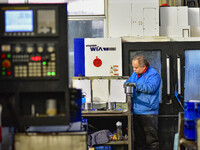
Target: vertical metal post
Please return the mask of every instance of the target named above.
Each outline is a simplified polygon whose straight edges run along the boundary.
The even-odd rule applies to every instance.
[[[132,150],[133,144],[133,137],[132,139],[133,135],[132,124],[132,119],[131,104],[131,96],[129,95],[126,96],[128,107],[128,141],[129,145],[128,143],[128,149],[131,150]]]
[[[197,137],[197,150],[200,150],[200,119],[197,119],[196,128],[196,132],[197,134],[196,133]]]
[[[132,127],[133,129],[132,114],[132,100],[131,100],[134,89],[133,86],[126,86],[125,89],[126,96],[126,100],[128,105],[128,148],[129,150],[133,150],[134,148],[133,140],[134,134],[133,130]]]

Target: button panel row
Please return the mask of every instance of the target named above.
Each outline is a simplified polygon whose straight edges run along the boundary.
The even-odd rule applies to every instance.
[[[19,78],[55,78],[57,74],[57,70],[56,55],[56,48],[54,43],[43,43],[37,44],[33,43],[33,44],[26,45],[28,44],[4,44],[0,45],[0,57],[1,57],[0,61],[1,65],[0,70],[0,79]]]

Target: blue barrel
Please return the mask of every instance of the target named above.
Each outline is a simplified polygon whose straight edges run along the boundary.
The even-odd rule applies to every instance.
[[[196,122],[194,121],[189,120],[185,120],[184,123],[184,134],[186,139],[191,140],[196,140]]]
[[[196,118],[200,118],[200,102],[198,103],[196,103]]]
[[[187,120],[196,120],[196,116],[195,103],[193,102],[185,102],[184,105],[184,119]]]

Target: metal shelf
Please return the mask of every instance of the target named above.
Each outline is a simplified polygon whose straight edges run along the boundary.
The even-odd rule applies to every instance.
[[[120,111],[114,110],[116,111],[82,111],[82,116],[85,117],[95,117],[100,116],[98,117],[106,116],[104,117],[109,116],[107,117],[112,116],[128,116],[128,111]]]
[[[129,150],[132,150],[133,137],[132,136],[133,132],[132,134],[132,120],[131,105],[131,101],[126,102],[128,103],[128,110],[122,111],[113,110],[111,111],[112,110],[104,111],[82,111],[82,116],[86,118],[89,117],[96,117],[94,118],[99,117],[103,117],[101,118],[108,117],[127,117],[128,123],[128,140],[124,141],[111,141],[105,144],[102,145],[114,145],[118,146],[123,145],[127,145]]]
[[[106,145],[128,145],[128,143],[129,145],[128,140],[124,141],[111,141],[105,144]]]

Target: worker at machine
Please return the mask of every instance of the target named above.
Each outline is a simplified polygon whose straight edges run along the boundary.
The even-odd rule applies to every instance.
[[[158,120],[159,98],[159,89],[161,81],[161,78],[159,74],[155,69],[151,67],[145,58],[141,55],[136,55],[132,60],[133,73],[132,74],[128,80],[124,83],[125,86],[130,85],[134,86],[134,90],[132,98],[132,108],[133,118],[134,140],[134,149],[137,150],[158,150],[159,148],[158,133],[157,135],[158,125]]]

